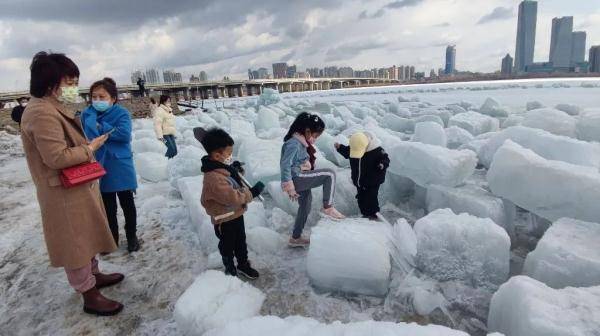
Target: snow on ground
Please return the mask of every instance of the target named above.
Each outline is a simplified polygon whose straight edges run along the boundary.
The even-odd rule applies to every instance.
[[[366,329],[380,334],[441,335],[462,334],[433,324],[441,325],[475,335],[486,335],[488,325],[509,335],[519,335],[505,318],[487,321],[491,298],[508,275],[520,275],[526,258],[551,223],[547,220],[571,216],[588,222],[590,233],[599,220],[593,200],[600,198],[596,185],[599,179],[597,156],[597,103],[600,81],[568,79],[466,83],[335,90],[281,94],[269,91],[264,96],[223,100],[223,105],[177,117],[179,156],[170,161],[163,158],[164,146],[154,140],[151,120],[134,120],[133,148],[140,184],[136,197],[140,238],[145,242],[141,251],[130,255],[123,246],[113,254],[100,257],[102,269],[126,273],[126,281],[102,292],[125,303],[125,311],[113,318],[94,318],[81,312],[82,299],[70,289],[63,271],[49,267],[35,194],[18,137],[0,133],[0,209],[0,334],[28,335],[32,334],[175,335],[183,333],[174,318],[199,311],[198,328],[212,328],[210,335],[251,334],[269,335],[293,328],[301,335],[363,334]],[[289,249],[285,246],[296,207],[281,194],[277,180],[281,137],[299,111],[316,112],[326,120],[328,133],[320,139],[317,165],[338,171],[338,206],[354,218],[358,214],[347,163],[330,148],[334,142],[345,142],[353,132],[363,129],[379,136],[393,163],[380,193],[383,216],[394,226],[379,231],[367,221],[317,224],[320,191],[313,192],[314,206],[305,232],[314,231],[314,250]],[[221,297],[216,292],[225,282],[217,279],[223,275],[205,271],[222,268],[212,227],[198,201],[202,182],[199,161],[203,151],[193,137],[192,127],[218,125],[228,130],[236,141],[235,156],[246,160],[249,179],[269,181],[264,203],[251,203],[246,220],[250,258],[262,274],[250,287],[232,280]],[[527,264],[553,263],[574,278],[582,265],[597,260],[584,247],[557,259],[548,257],[556,248],[548,242],[573,241],[584,244],[592,238],[584,234],[574,238],[551,229]],[[234,302],[248,302],[247,314],[221,328],[205,314],[215,313],[199,302],[198,311],[175,302],[207,290],[193,281],[203,274],[215,276],[206,286],[215,286],[214,298],[226,317]],[[571,293],[535,289],[550,305],[567,298],[584,297],[592,290],[568,289]],[[436,220],[421,218],[441,207],[457,212]],[[247,288],[256,288],[265,297],[257,313],[258,294],[245,301]],[[542,105],[561,117],[562,124],[539,115]],[[590,323],[589,316],[568,315],[568,321]],[[441,266],[450,277],[441,278],[430,270]],[[598,305],[588,304],[586,313],[598,316]],[[425,239],[441,240],[445,244],[416,244]],[[565,267],[565,260],[576,257],[581,262]],[[336,264],[340,278],[323,264]],[[518,127],[498,132],[498,125]],[[401,322],[428,324],[428,329]],[[535,187],[547,188],[548,192],[535,193]],[[524,171],[531,178],[518,182]],[[560,201],[561,195],[569,195],[570,202]],[[521,168],[512,157],[521,157]],[[415,137],[415,125],[422,123]],[[521,313],[509,318],[521,320]]]

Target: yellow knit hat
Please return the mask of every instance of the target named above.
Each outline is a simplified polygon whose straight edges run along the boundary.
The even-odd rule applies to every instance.
[[[369,144],[369,138],[362,132],[357,132],[352,135],[349,140],[350,152],[350,158],[362,158],[364,155]]]

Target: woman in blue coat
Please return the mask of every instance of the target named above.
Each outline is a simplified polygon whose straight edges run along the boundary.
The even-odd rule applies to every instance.
[[[115,81],[110,78],[105,78],[92,84],[90,91],[92,104],[83,111],[81,117],[85,135],[89,141],[104,134],[109,134],[108,140],[95,154],[97,161],[101,163],[107,174],[100,179],[100,187],[110,229],[117,245],[119,244],[119,237],[117,215],[117,196],[125,217],[125,229],[129,252],[138,251],[141,246],[136,234],[137,216],[134,200],[134,194],[137,187],[136,175],[131,147],[132,124],[130,115],[128,110],[117,104],[118,93]]]

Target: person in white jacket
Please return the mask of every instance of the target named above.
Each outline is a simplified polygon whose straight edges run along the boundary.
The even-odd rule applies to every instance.
[[[165,95],[161,95],[159,99],[159,105],[154,111],[154,127],[157,138],[167,146],[167,150],[165,156],[170,159],[177,155],[177,148],[175,140],[176,128],[175,117],[172,112],[170,96]]]

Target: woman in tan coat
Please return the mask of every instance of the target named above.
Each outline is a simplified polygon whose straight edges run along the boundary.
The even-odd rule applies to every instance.
[[[69,188],[64,188],[59,177],[62,169],[88,162],[94,161],[94,151],[101,147],[109,135],[101,136],[88,143],[84,137],[79,119],[71,108],[65,104],[74,103],[79,94],[77,88],[79,73],[77,66],[63,54],[51,54],[40,52],[34,56],[31,66],[30,94],[33,97],[24,112],[22,120],[22,136],[23,146],[32,178],[37,190],[37,195],[42,217],[43,230],[51,265],[64,268],[71,286],[83,295],[85,312],[100,315],[115,315],[124,307],[118,302],[105,298],[97,289],[113,285],[123,280],[123,274],[106,274],[100,273],[95,255],[99,253],[115,251],[116,247],[109,228],[97,180]]]

